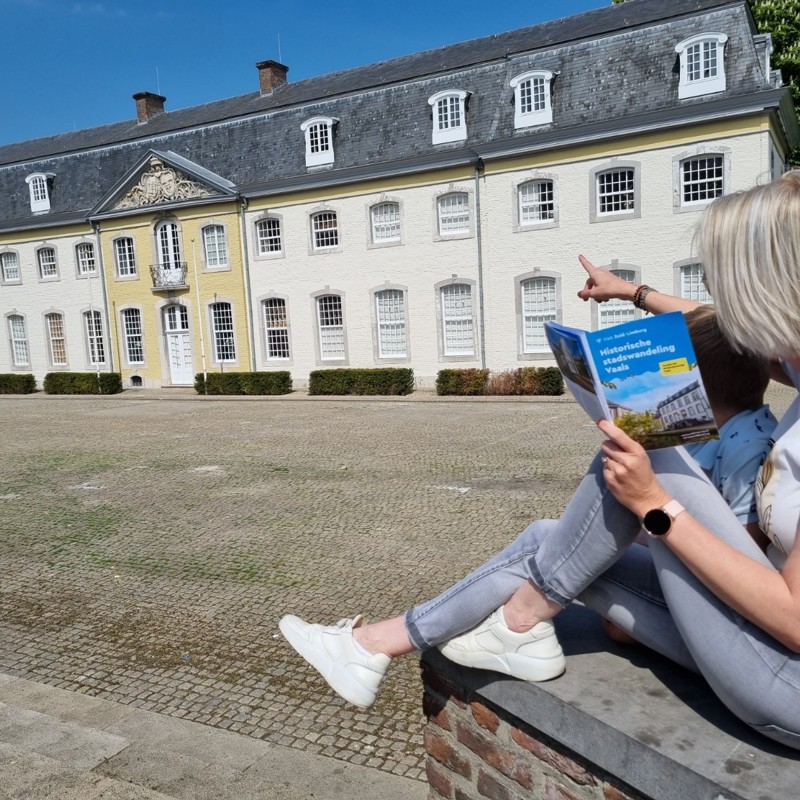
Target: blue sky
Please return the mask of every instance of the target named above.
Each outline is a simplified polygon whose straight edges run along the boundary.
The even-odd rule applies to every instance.
[[[609,5],[611,0],[582,0],[489,4],[482,0],[438,3],[409,0],[401,4],[361,0],[279,0],[273,3],[262,0],[111,0],[76,2],[70,0],[0,0],[0,14],[4,34],[0,57],[1,144],[134,118],[136,107],[130,95],[140,91],[156,91],[167,97],[166,110],[173,110],[258,90],[256,61],[276,59],[289,66],[290,82],[500,32]]]

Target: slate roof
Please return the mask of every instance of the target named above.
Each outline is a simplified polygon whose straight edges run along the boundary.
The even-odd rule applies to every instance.
[[[763,69],[752,40],[755,31],[745,0],[631,0],[625,3],[554,21],[281,86],[270,95],[250,94],[157,115],[141,125],[133,120],[0,147],[0,229],[46,225],[65,215],[81,219],[151,150],[171,151],[251,194],[325,183],[360,175],[476,159],[478,155],[553,147],[580,134],[625,127],[626,121],[653,115],[664,123],[697,116],[699,106],[709,109],[723,98],[729,109],[777,106],[780,100]],[[726,52],[727,90],[724,94],[678,102],[675,44],[693,34],[721,30],[729,36]],[[553,71],[553,124],[540,129],[514,130],[511,78],[531,68]],[[431,111],[427,98],[444,88],[468,90],[467,142],[433,146],[431,142]],[[306,169],[302,121],[318,114],[337,118],[334,167]],[[32,172],[54,172],[50,215],[31,216],[26,176]]]

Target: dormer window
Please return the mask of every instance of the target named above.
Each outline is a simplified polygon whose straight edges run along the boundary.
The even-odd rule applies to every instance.
[[[338,120],[328,117],[316,117],[303,122],[300,129],[305,133],[306,153],[306,166],[316,166],[334,163],[333,132],[334,126]]]
[[[55,175],[48,173],[34,173],[26,177],[26,181],[29,186],[31,210],[32,213],[45,213],[50,211],[50,181]]]
[[[510,84],[515,94],[515,106],[514,125],[515,129],[552,123],[551,88],[553,73],[549,71],[536,71],[521,74],[512,79]]]
[[[724,58],[724,45],[728,38],[725,33],[703,33],[684,40],[674,47],[680,59],[680,75],[678,93],[679,99],[688,98],[725,91],[726,85]]]
[[[468,92],[461,90],[452,90],[439,92],[430,97],[428,101],[433,110],[432,119],[432,143],[437,144],[465,140],[467,136],[465,105]]]

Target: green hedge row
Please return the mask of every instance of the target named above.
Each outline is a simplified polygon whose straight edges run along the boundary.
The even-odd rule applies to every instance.
[[[458,395],[463,396],[486,395],[523,395],[556,396],[564,394],[564,385],[562,376],[557,367],[525,367],[492,374],[489,370],[477,369],[450,369],[442,370],[437,374],[436,389],[438,395]]]
[[[36,392],[36,381],[34,376],[30,374],[17,374],[12,373],[8,374],[0,374],[0,394],[24,394]]]
[[[276,395],[287,394],[292,391],[292,379],[289,371],[278,371],[274,372],[250,372],[208,373],[206,379],[201,372],[195,376],[194,388],[198,394],[221,395]]]
[[[409,368],[389,368],[355,369],[336,369],[311,371],[309,379],[309,395],[408,395],[414,390],[414,379],[413,370]]]
[[[51,372],[44,376],[43,387],[45,393],[52,394],[115,394],[123,391],[122,381],[120,373],[110,373],[68,372]]]

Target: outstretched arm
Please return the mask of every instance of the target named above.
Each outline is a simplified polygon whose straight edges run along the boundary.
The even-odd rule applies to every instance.
[[[578,296],[585,301],[592,299],[599,303],[611,299],[618,299],[633,302],[637,286],[622,279],[610,271],[598,269],[581,254],[578,259],[588,275],[584,288],[578,292]],[[650,313],[657,314],[673,311],[680,311],[685,313],[699,306],[698,302],[651,290],[647,295],[644,304],[644,309]]]
[[[670,531],[662,539],[696,576],[705,585],[727,605],[768,633],[794,652],[800,652],[800,547],[796,543],[781,573],[756,561],[720,539],[696,520],[686,511],[677,516]],[[607,486],[619,502],[641,518],[649,509],[662,507],[673,498],[660,486],[645,450],[611,422],[602,419],[598,424],[608,440],[601,446],[607,458],[603,473]]]

